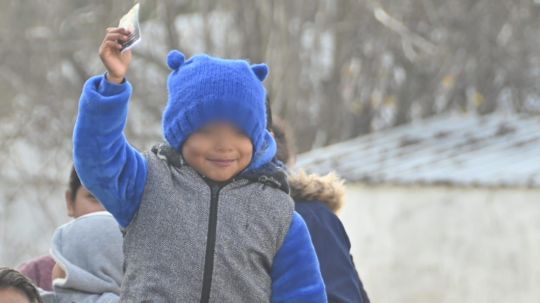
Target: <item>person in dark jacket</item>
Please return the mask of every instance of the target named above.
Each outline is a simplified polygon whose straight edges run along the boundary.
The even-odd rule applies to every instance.
[[[289,185],[291,189],[291,195],[295,203],[295,210],[302,216],[306,223],[319,260],[321,272],[326,286],[328,302],[333,303],[357,302],[362,303],[370,303],[369,299],[357,272],[350,251],[351,245],[347,234],[342,223],[335,213],[344,205],[344,189],[343,181],[334,174],[320,176],[301,172],[289,175]],[[290,134],[283,122],[277,119],[272,121],[270,108],[267,103],[269,123],[278,147],[277,158],[284,163],[290,165],[294,163],[294,149],[291,143]]]

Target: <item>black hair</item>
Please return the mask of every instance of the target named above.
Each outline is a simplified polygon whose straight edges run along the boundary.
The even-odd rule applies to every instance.
[[[81,187],[81,182],[77,173],[74,166],[72,166],[69,178],[68,187],[68,189],[71,195],[73,201],[75,201],[78,189]]]
[[[277,145],[277,153],[276,155],[277,159],[286,164],[288,164],[295,154],[294,142],[293,141],[292,134],[289,130],[285,122],[278,117],[274,118],[272,114],[271,106],[269,97],[267,95],[266,102],[267,126],[268,130],[272,132]]]
[[[270,130],[272,129],[273,123],[272,112],[271,110],[270,99],[268,95],[266,96],[266,100],[265,105],[266,105],[267,123],[267,129]]]
[[[36,288],[31,281],[19,272],[15,270],[8,268],[4,267],[0,267],[0,289],[7,289],[11,288],[17,290],[21,293],[24,294],[31,303],[43,303]]]
[[[292,134],[289,130],[288,126],[283,121],[276,119],[273,124],[271,131],[273,132],[274,136],[277,146],[277,153],[276,155],[277,159],[286,164],[292,164],[288,163],[295,158],[296,152],[294,146],[294,142],[292,138]]]

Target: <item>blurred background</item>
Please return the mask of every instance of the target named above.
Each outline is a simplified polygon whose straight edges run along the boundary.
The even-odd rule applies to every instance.
[[[266,82],[274,113],[288,122],[299,152],[297,167],[319,173],[334,171],[346,179],[348,188],[347,204],[340,215],[349,233],[356,267],[373,302],[537,302],[540,298],[540,104],[540,34],[540,0],[320,0],[142,1],[140,16],[143,41],[134,49],[134,60],[128,76],[135,87],[126,132],[132,144],[143,151],[162,140],[160,118],[166,99],[166,52],[177,47],[188,55],[203,52],[218,56],[249,59],[252,63],[265,62],[271,66],[270,77]],[[107,27],[114,26],[135,1],[2,0],[0,6],[0,265],[14,266],[47,252],[53,229],[68,220],[64,199],[71,163],[71,137],[82,85],[90,76],[104,72],[97,52]]]

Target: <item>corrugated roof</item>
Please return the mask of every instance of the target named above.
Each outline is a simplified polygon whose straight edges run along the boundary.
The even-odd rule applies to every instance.
[[[498,114],[485,116],[465,115],[455,114],[423,120],[407,125],[374,133],[351,140],[308,152],[299,156],[297,166],[310,172],[321,173],[335,171],[347,181],[373,183],[423,184],[442,184],[480,186],[540,187],[540,117],[522,114]]]

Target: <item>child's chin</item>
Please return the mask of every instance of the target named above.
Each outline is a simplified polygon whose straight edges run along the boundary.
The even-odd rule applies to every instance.
[[[233,174],[227,173],[219,173],[217,174],[213,174],[209,176],[208,177],[212,180],[218,182],[224,182],[229,180],[233,178],[234,176]]]

